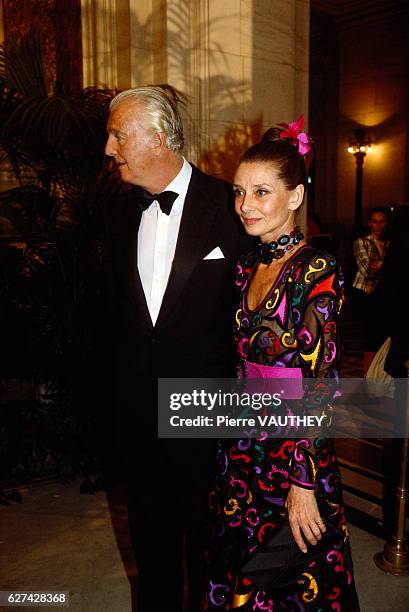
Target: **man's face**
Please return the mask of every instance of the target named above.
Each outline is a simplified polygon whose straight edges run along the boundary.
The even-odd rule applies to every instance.
[[[143,108],[138,102],[125,100],[113,109],[108,120],[108,138],[105,150],[106,155],[113,157],[120,172],[122,181],[146,188],[150,183],[152,175],[152,164],[154,160],[155,142],[155,135],[143,128],[140,119]]]
[[[381,238],[385,232],[387,225],[387,218],[384,212],[373,212],[368,222],[368,225],[370,229],[372,234],[377,238]]]

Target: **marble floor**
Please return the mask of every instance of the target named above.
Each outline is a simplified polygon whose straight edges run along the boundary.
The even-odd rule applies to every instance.
[[[132,607],[131,585],[134,581],[136,572],[129,543],[126,512],[122,491],[118,489],[108,498],[102,491],[94,495],[80,495],[80,481],[66,485],[50,482],[39,483],[22,490],[23,503],[0,507],[0,590],[65,590],[70,592],[70,612],[130,612],[137,609]],[[383,548],[383,541],[351,525],[351,535],[357,583],[362,612],[408,612],[409,577],[397,577],[385,574],[375,566],[372,559],[374,554]],[[38,610],[38,608],[6,608],[0,606],[1,610]],[[163,612],[168,612],[168,606],[164,605]]]

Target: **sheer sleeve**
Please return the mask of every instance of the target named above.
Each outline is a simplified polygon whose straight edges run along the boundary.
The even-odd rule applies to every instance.
[[[319,379],[304,386],[303,414],[326,409],[333,397],[337,386],[340,343],[339,336],[339,314],[344,300],[343,289],[343,279],[335,258],[325,253],[321,253],[312,257],[301,270],[297,283],[303,294],[299,308],[294,311],[298,356],[304,379]],[[305,438],[295,440],[294,451],[290,467],[290,480],[295,484],[305,488],[316,489],[318,480],[322,453],[328,452],[323,438]]]

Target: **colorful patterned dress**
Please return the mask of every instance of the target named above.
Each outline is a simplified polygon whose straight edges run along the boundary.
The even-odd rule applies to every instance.
[[[353,612],[359,609],[354,583],[350,547],[343,506],[339,471],[331,440],[325,438],[307,439],[260,439],[224,440],[219,442],[217,475],[209,498],[211,530],[210,543],[206,555],[209,571],[205,610],[275,611]],[[236,281],[240,294],[239,308],[236,313],[236,345],[241,360],[274,367],[301,368],[303,377],[337,380],[339,352],[338,316],[343,302],[343,279],[335,259],[330,255],[304,244],[284,265],[276,281],[261,303],[252,311],[247,304],[247,291],[258,264],[257,252],[252,251],[239,261]],[[333,544],[301,574],[294,585],[268,595],[256,589],[240,572],[241,565],[256,551],[258,546],[270,538],[286,518],[285,501],[291,483],[316,491],[340,533],[338,545]]]

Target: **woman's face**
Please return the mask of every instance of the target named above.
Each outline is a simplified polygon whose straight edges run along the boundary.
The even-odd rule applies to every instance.
[[[382,238],[387,226],[387,218],[384,212],[373,212],[368,222],[368,225],[370,229],[372,234],[377,238]]]
[[[294,226],[295,210],[301,205],[304,192],[303,186],[299,185],[293,190],[288,190],[283,180],[278,177],[278,170],[273,164],[266,162],[244,162],[239,165],[234,178],[233,185],[235,196],[235,209],[248,234],[252,236],[259,236],[262,242],[270,242],[276,239],[281,234],[292,230]]]

